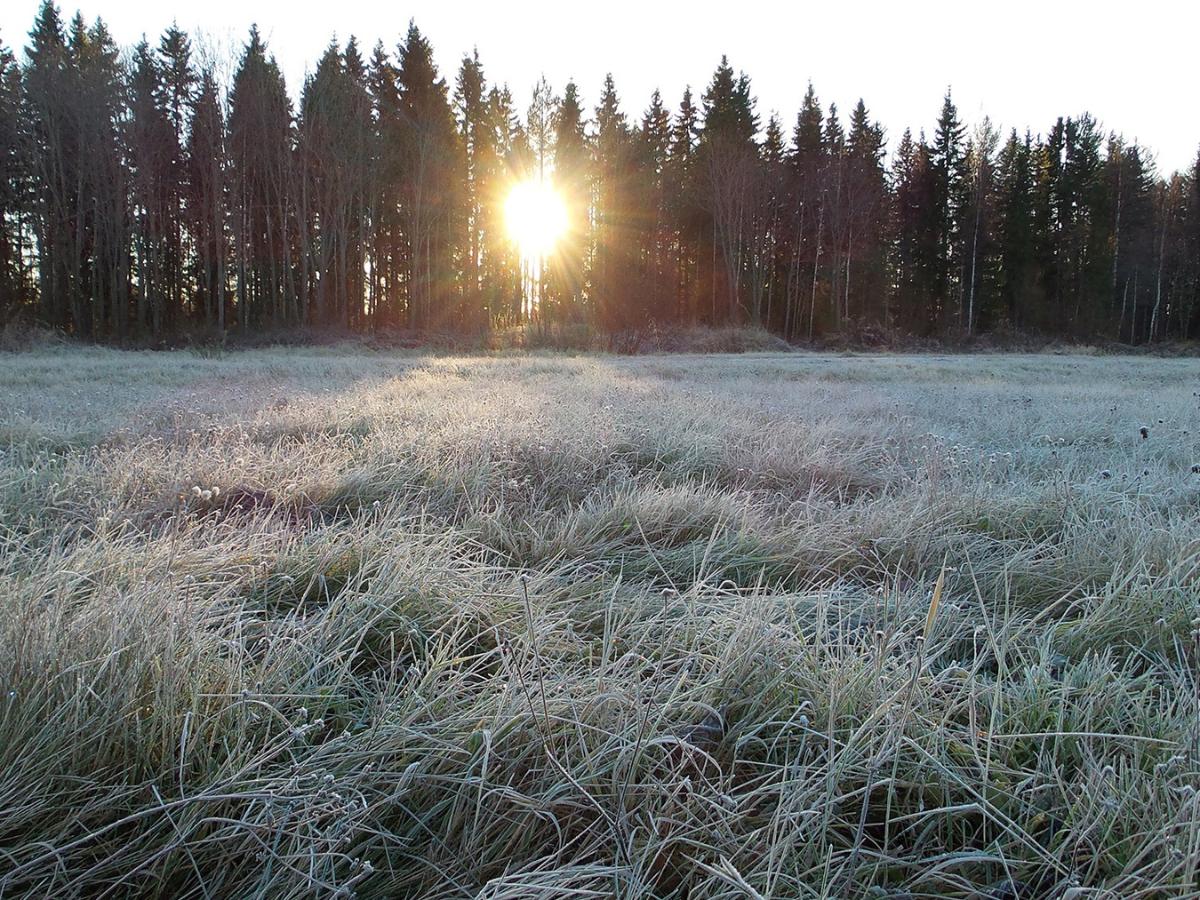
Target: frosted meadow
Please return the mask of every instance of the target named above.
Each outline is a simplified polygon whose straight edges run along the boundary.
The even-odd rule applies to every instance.
[[[0,356],[0,891],[5,896],[327,897],[1200,897],[1200,591],[1199,365],[1195,360],[1074,356],[725,356],[406,355],[343,347],[206,355],[53,348]]]

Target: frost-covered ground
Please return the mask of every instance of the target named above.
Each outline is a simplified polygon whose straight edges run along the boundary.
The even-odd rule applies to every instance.
[[[69,348],[0,356],[0,893],[6,896],[363,897],[1200,897],[1200,588],[1200,362],[1056,356],[419,356],[346,349],[253,351],[221,357]]]

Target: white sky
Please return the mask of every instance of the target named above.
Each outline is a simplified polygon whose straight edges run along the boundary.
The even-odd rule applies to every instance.
[[[761,115],[777,109],[790,129],[809,78],[824,106],[834,100],[845,116],[860,95],[894,143],[906,125],[931,131],[946,87],[951,85],[962,118],[970,124],[986,113],[1001,126],[1045,132],[1057,116],[1091,111],[1106,129],[1116,129],[1156,151],[1161,170],[1189,166],[1200,147],[1200,61],[1194,54],[1200,23],[1198,0],[1141,0],[1133,4],[1096,0],[1007,0],[906,3],[895,0],[847,0],[810,4],[787,0],[739,0],[735,3],[538,0],[527,2],[429,0],[371,3],[352,0],[312,3],[277,0],[87,0],[78,5],[88,20],[102,15],[121,44],[134,43],[144,31],[153,40],[173,18],[190,31],[200,29],[226,46],[240,47],[249,24],[256,21],[284,69],[293,95],[332,35],[356,35],[368,51],[379,37],[393,51],[412,17],[432,42],[443,74],[451,84],[461,56],[477,45],[489,80],[508,82],[523,112],[535,79],[544,72],[557,91],[572,76],[579,84],[588,109],[594,106],[605,73],[612,70],[627,113],[638,116],[656,86],[673,109],[687,83],[700,95],[722,53],[751,76]],[[9,46],[23,45],[39,0],[0,1],[0,38]],[[75,13],[76,4],[63,3],[64,19]]]

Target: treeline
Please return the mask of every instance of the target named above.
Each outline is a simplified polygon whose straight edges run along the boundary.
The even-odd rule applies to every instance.
[[[1102,128],[1090,114],[1057,120],[1045,134],[1000,132],[986,119],[968,132],[947,93],[933,136],[905,131],[889,161],[883,128],[860,101],[847,117],[809,90],[793,125],[757,114],[749,80],[723,60],[699,98],[687,91],[672,111],[656,91],[639,120],[628,121],[610,77],[590,110],[574,83],[557,95],[542,79],[523,114],[508,88],[488,82],[477,54],[464,58],[451,85],[438,73],[429,43],[414,24],[396,48],[330,44],[292,106],[280,69],[253,28],[227,85],[178,28],[123,52],[101,22],[65,21],[50,1],[39,10],[23,62],[0,44],[0,322],[23,315],[88,339],[144,339],[188,332],[295,328],[469,330],[518,325],[583,325],[609,332],[675,323],[755,323],[793,340],[881,331],[955,337],[999,329],[1136,342],[1194,338],[1200,325],[1200,157],[1186,173],[1158,173],[1146,149]],[[532,267],[504,228],[503,203],[513,183],[530,178],[550,178],[568,207],[568,230],[549,258]]]

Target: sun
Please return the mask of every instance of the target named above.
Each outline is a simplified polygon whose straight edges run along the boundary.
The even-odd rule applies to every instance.
[[[550,253],[567,229],[567,210],[562,198],[549,182],[540,180],[527,180],[515,184],[511,189],[504,206],[505,220],[510,237],[518,246],[523,257],[534,261],[542,259]]]

